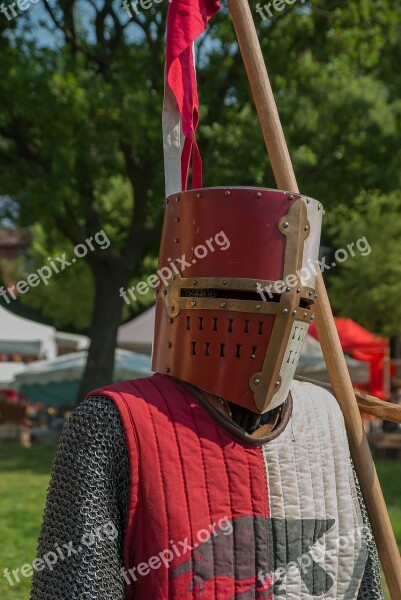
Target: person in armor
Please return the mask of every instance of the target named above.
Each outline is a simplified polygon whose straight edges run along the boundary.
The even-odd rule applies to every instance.
[[[164,122],[167,197],[160,253],[152,377],[124,382],[92,392],[72,413],[61,438],[52,471],[30,600],[205,600],[286,599],[382,600],[379,561],[373,535],[351,458],[342,414],[334,397],[322,387],[293,379],[313,312],[323,207],[318,201],[299,194],[272,189],[235,187],[185,189],[190,151],[185,145],[190,139],[196,159],[197,150],[173,84],[168,62]],[[193,161],[193,181],[198,181],[199,162]],[[193,66],[193,56],[188,52],[188,70]]]
[[[120,383],[94,392],[73,411],[61,439],[53,470],[37,557],[60,556],[34,576],[31,600],[172,599],[318,598],[372,600],[382,598],[379,563],[370,525],[350,457],[343,418],[334,396],[320,387],[293,379],[305,336],[313,316],[314,291],[323,207],[313,199],[276,190],[241,188],[211,188],[173,194],[166,201],[159,273],[170,268],[171,277],[157,289],[153,377]],[[226,241],[223,251],[210,251],[217,234]],[[174,268],[173,256],[186,263],[182,269]]]

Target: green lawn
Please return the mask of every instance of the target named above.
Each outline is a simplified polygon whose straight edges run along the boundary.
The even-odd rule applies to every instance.
[[[17,445],[0,445],[0,596],[1,600],[28,600],[29,596],[30,578],[22,578],[20,583],[11,587],[3,576],[4,568],[17,568],[34,560],[37,540],[39,533],[52,459],[55,451],[53,446],[38,445],[25,449]],[[401,550],[401,463],[381,460],[376,463],[399,546]]]
[[[0,584],[0,600],[28,600],[31,581],[29,578],[22,578],[20,583],[11,587],[3,575],[5,566],[11,570],[33,562],[35,556],[37,540],[39,533],[51,465],[55,450],[54,446],[40,445],[27,449],[15,444],[0,444]]]

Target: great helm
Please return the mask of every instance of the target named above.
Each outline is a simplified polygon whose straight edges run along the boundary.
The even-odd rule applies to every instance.
[[[156,291],[156,321],[153,358],[153,370],[172,376],[257,413],[262,413],[277,407],[286,400],[309,326],[313,318],[317,266],[323,209],[317,201],[298,194],[271,189],[222,187],[187,191],[168,197],[166,201],[159,265],[160,282]]]

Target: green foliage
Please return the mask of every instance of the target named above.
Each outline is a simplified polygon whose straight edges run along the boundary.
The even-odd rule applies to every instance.
[[[82,263],[52,282],[51,300],[45,289],[27,295],[24,301],[42,306],[59,323],[87,324],[92,301],[108,277],[115,289],[137,280],[154,268],[162,216],[163,178],[161,115],[163,98],[165,5],[157,5],[128,21],[119,3],[106,0],[70,0],[38,8],[19,15],[18,23],[0,24],[1,69],[9,75],[0,79],[0,195],[11,197],[19,212],[18,221],[24,225],[42,224],[42,254],[57,255],[69,244],[76,244],[103,227],[113,242],[109,252],[87,258],[87,268]],[[401,79],[398,75],[401,56],[401,10],[398,0],[323,0],[318,4],[296,2],[264,22],[254,10],[254,15],[301,191],[321,200],[327,209],[346,220],[360,201],[375,203],[376,189],[388,195],[400,189]],[[275,185],[228,11],[224,2],[221,12],[211,22],[209,32],[198,45],[198,77],[201,101],[201,124],[198,137],[204,159],[205,185]],[[384,306],[373,315],[359,314],[359,319],[383,332],[391,331]],[[73,289],[82,290],[82,311],[67,297]],[[330,243],[339,232],[325,232],[325,243]],[[344,312],[349,301],[335,302]],[[33,253],[37,263],[42,255],[35,247]]]
[[[385,195],[375,192],[362,192],[355,200],[351,208],[344,208],[338,213],[329,214],[329,222],[336,248],[346,248],[349,243],[355,242],[362,237],[366,237],[372,250],[370,254],[364,257],[359,254],[337,267],[336,274],[330,277],[330,289],[332,302],[338,313],[352,318],[379,334],[390,337],[401,335],[401,217],[401,190]]]
[[[55,326],[61,329],[69,325],[81,329],[89,328],[94,292],[91,273],[86,261],[78,258],[74,264],[58,273],[54,273],[47,285],[42,282],[36,287],[32,287],[27,295],[21,295],[21,303],[40,310],[45,317],[50,317]],[[74,255],[72,245],[68,240],[54,241],[54,247],[58,249],[49,255],[49,238],[41,225],[37,225],[33,228],[34,238],[33,245],[26,260],[19,266],[18,273],[14,273],[14,279],[19,280],[26,280],[28,276],[44,266],[50,264],[49,258],[61,268],[61,264],[56,260],[64,254],[69,262]]]

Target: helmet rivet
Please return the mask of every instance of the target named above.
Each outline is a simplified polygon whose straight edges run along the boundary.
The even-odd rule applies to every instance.
[[[166,373],[170,373],[171,370],[168,366],[165,370]]]
[[[179,238],[175,238],[174,242],[175,240],[175,243],[179,243],[180,239],[179,241]]]
[[[315,319],[315,315],[313,313],[311,316],[311,320],[314,320]]]
[[[289,222],[287,221],[286,220],[283,224],[283,228],[288,228],[289,226]]]
[[[167,343],[167,347],[170,348],[172,347],[172,343],[170,341]]]
[[[290,292],[291,290],[290,286],[289,288],[288,286],[286,289],[286,292]]]
[[[310,230],[308,229],[310,229],[308,225],[307,224],[304,228],[304,229],[306,232]]]
[[[257,192],[256,195],[257,198],[260,198],[262,196],[261,192]]]
[[[227,285],[227,281],[225,280],[223,280],[222,283],[222,285]]]
[[[230,196],[231,194],[232,193],[228,190],[226,190],[225,194],[226,196]]]
[[[292,195],[291,196],[290,194],[289,199],[291,202],[294,198],[294,196]]]
[[[180,222],[180,217],[176,217],[175,220],[177,223]]]
[[[322,210],[322,206],[320,203],[318,206],[318,210]]]
[[[190,305],[194,307],[194,305],[195,307],[197,303],[195,302],[197,301],[191,301]]]
[[[297,314],[297,310],[295,308],[292,313],[292,315],[296,316],[295,315]]]
[[[318,297],[318,294],[315,294],[315,299],[319,298]]]
[[[304,318],[307,318],[308,314],[306,311],[304,314]]]
[[[262,305],[258,304],[255,306],[255,310],[260,310],[261,308],[261,306]]]
[[[202,197],[202,193],[198,192],[200,193],[197,193],[197,198],[201,198]]]
[[[180,197],[178,195],[175,199],[176,202],[179,202],[180,201]]]
[[[313,292],[311,290],[309,293],[309,296],[313,296]]]
[[[288,312],[289,312],[287,308],[284,308],[282,311],[283,314],[288,314]]]
[[[276,381],[275,384],[275,386],[276,388],[280,387],[281,384],[280,381]]]
[[[227,303],[225,302],[221,302],[220,306],[223,308],[225,308],[227,305]]]
[[[193,279],[192,282],[193,285],[197,285],[197,283],[198,283],[196,279]]]
[[[259,385],[260,384],[260,380],[261,379],[258,378],[254,379],[254,383],[255,385]]]
[[[301,288],[297,288],[297,293],[300,293],[301,292]]]

